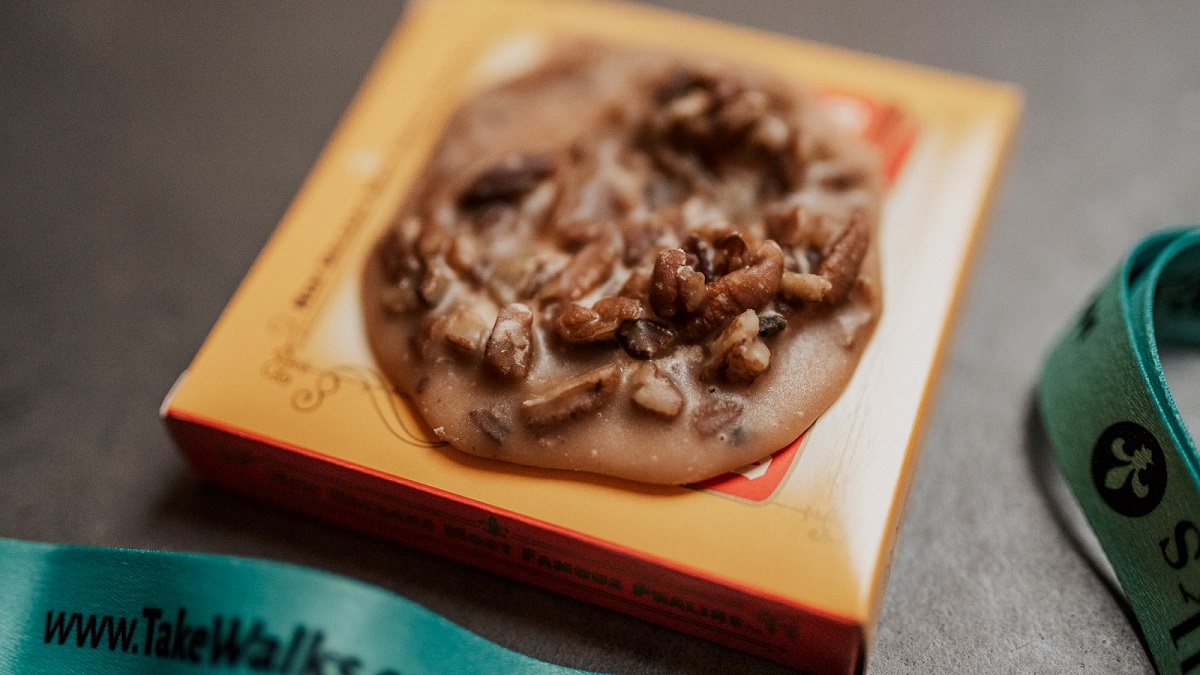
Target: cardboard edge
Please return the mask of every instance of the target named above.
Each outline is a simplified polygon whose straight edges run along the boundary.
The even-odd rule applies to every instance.
[[[767,594],[715,576],[458,495],[321,454],[164,406],[164,420],[173,439],[195,474],[230,489],[311,516],[423,550],[460,562],[786,665],[817,673],[854,673],[864,661],[866,630],[858,621]]]

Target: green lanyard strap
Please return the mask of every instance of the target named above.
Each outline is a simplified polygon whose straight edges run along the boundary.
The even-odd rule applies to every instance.
[[[341,576],[281,563],[211,555],[43,544],[0,539],[0,673],[266,673],[296,675],[390,675],[424,673],[529,673],[549,675],[579,674],[578,670],[548,664],[500,647],[397,595]]]
[[[1200,227],[1163,232],[1149,237],[1137,246],[1061,339],[1044,364],[1038,392],[1043,423],[1065,477],[1107,556],[1142,630],[1159,673],[1200,673],[1200,476],[1197,449],[1173,402],[1159,359],[1157,340],[1190,346],[1200,346]]]

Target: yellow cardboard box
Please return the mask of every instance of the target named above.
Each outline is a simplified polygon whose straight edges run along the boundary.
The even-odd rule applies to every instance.
[[[1008,86],[640,7],[573,0],[426,0],[411,7],[282,222],[161,411],[178,443],[198,473],[233,488],[813,672],[849,673],[863,666],[884,593],[884,583],[943,347],[984,213],[1019,113],[1020,96]],[[798,442],[753,467],[696,486],[662,487],[492,462],[444,448],[377,372],[363,336],[358,287],[362,262],[420,170],[452,109],[471,91],[503,77],[541,39],[578,34],[743,62],[814,86],[843,122],[882,146],[892,180],[880,230],[885,308],[876,332],[847,390]]]

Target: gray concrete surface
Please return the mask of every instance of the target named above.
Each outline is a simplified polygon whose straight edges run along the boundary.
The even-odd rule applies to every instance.
[[[0,12],[0,536],[62,542],[261,555],[335,570],[396,590],[492,640],[540,658],[593,670],[623,673],[780,673],[773,665],[660,628],[255,502],[200,483],[187,473],[156,416],[157,404],[197,348],[293,195],[403,7],[396,1],[258,3],[4,2]],[[1150,672],[1148,661],[1115,601],[1058,530],[1036,486],[1028,455],[1027,402],[1043,353],[1064,323],[1127,248],[1141,235],[1164,225],[1200,221],[1200,77],[1194,40],[1200,26],[1200,5],[1193,3],[1064,2],[889,2],[673,0],[670,7],[833,44],[1019,84],[1028,96],[1026,113],[967,295],[931,420],[869,669],[872,675],[919,672]]]

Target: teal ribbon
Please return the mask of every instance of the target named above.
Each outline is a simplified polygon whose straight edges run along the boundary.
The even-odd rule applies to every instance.
[[[268,673],[298,675],[383,675],[429,673],[531,673],[541,675],[579,674],[578,670],[545,663],[498,646],[401,597],[375,587],[329,573],[276,562],[210,555],[44,544],[0,539],[0,673]]]
[[[1065,333],[1047,359],[1039,382],[1038,395],[1043,424],[1066,480],[1110,562],[1142,632],[1159,673],[1200,673],[1200,455],[1172,399],[1159,357],[1158,341],[1200,347],[1200,228],[1187,228],[1154,234],[1138,245]]]

